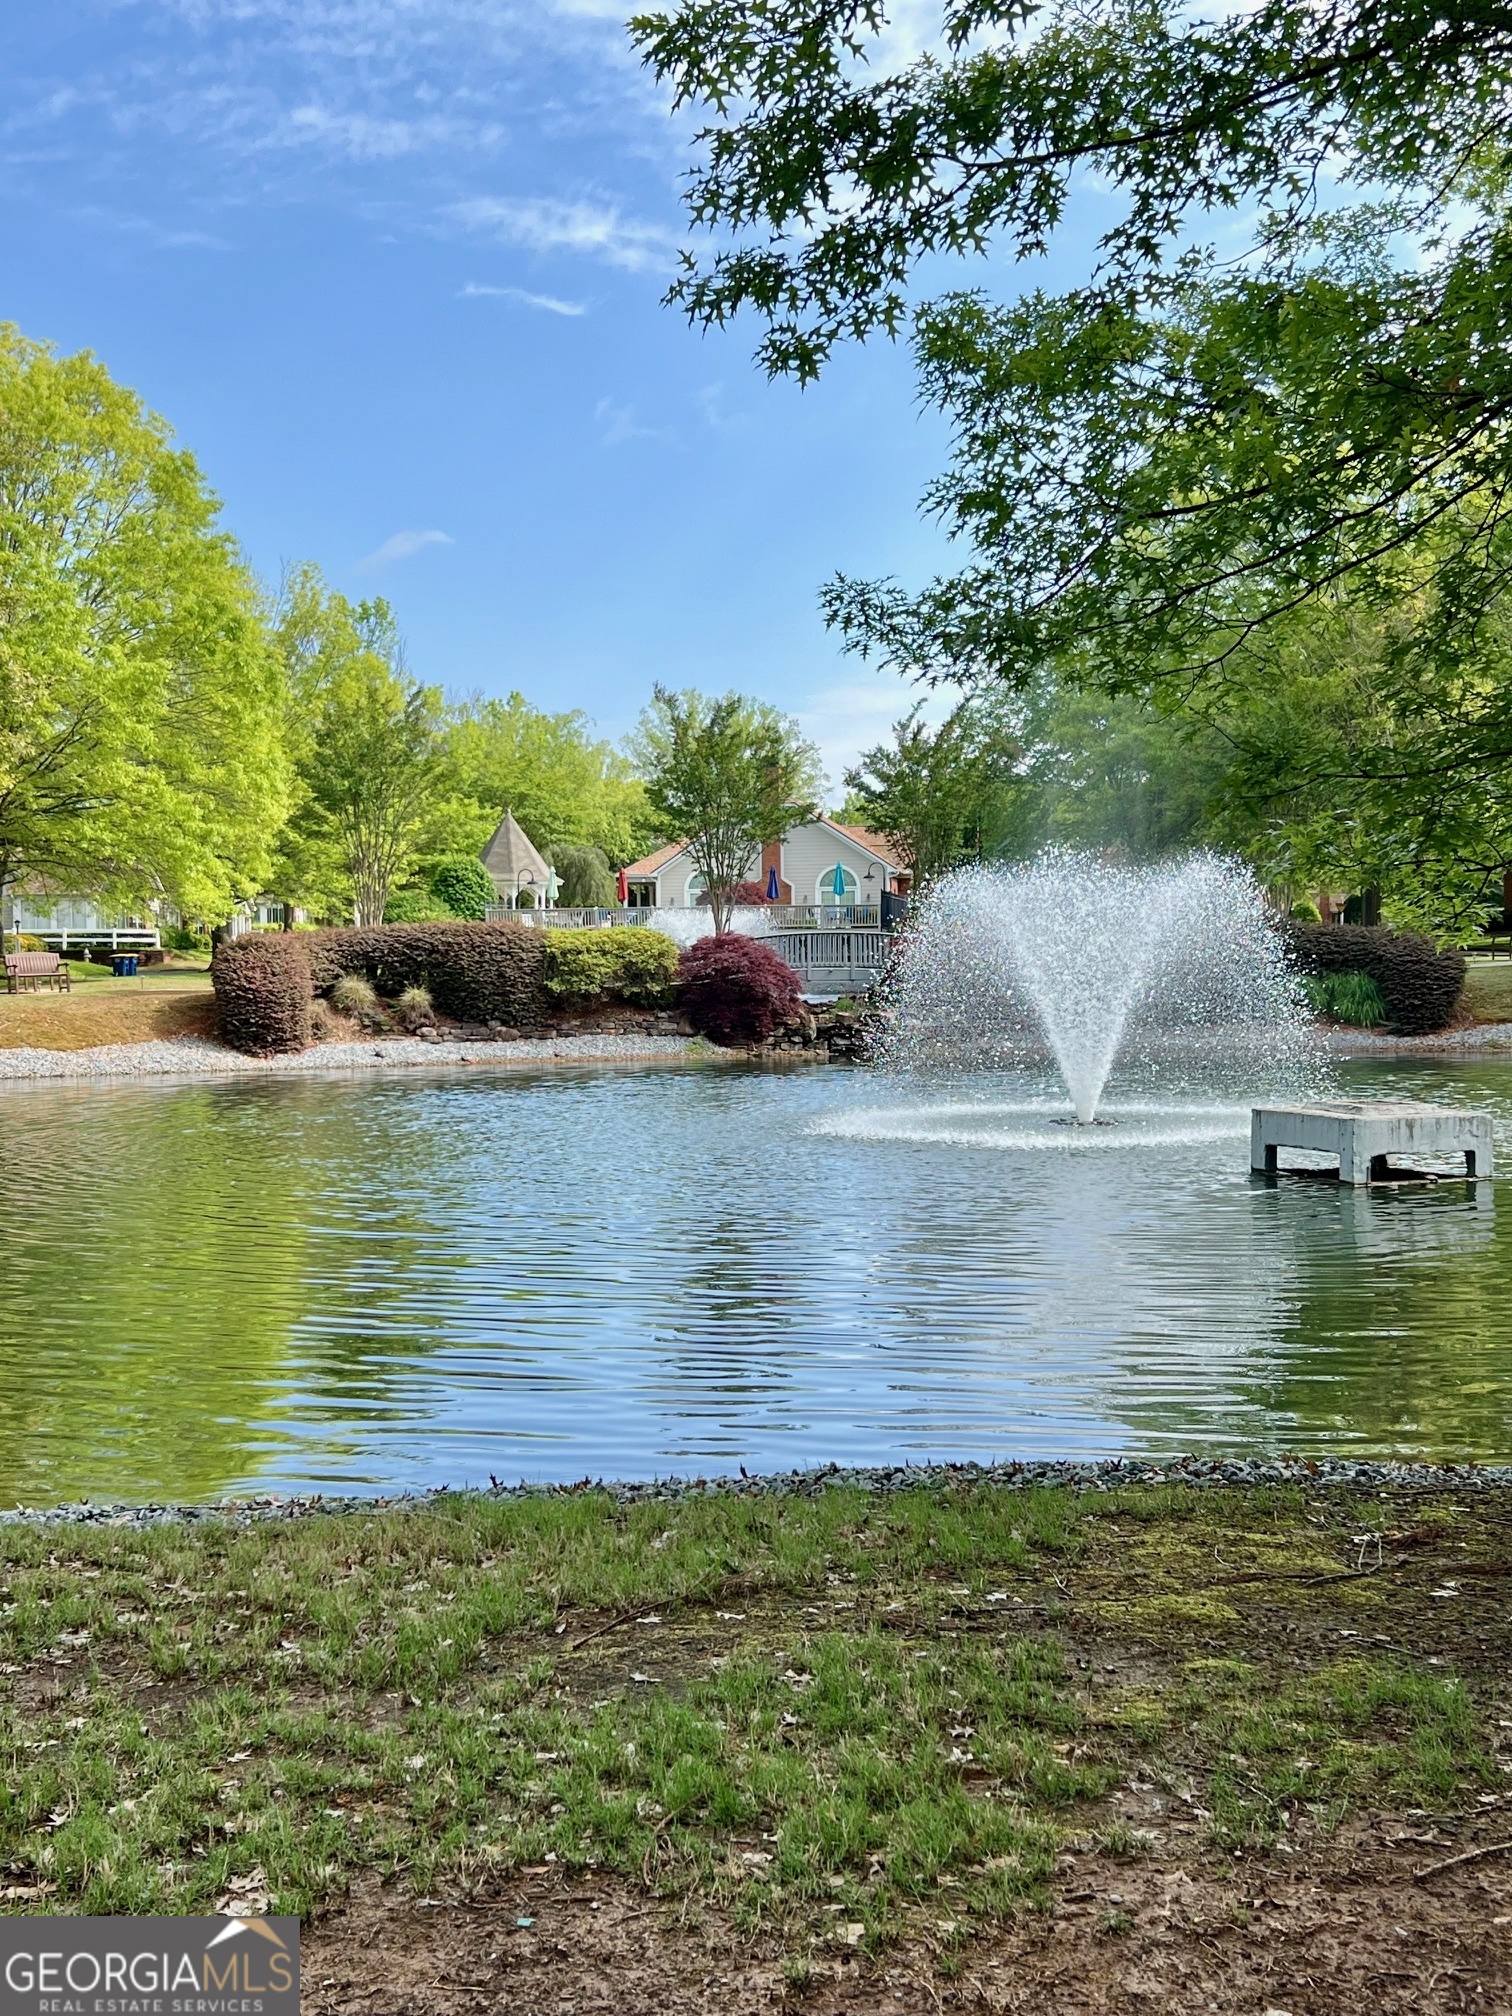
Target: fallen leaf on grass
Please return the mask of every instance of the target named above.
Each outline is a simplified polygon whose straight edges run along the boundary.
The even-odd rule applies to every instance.
[[[266,1915],[270,1909],[272,1900],[265,1873],[259,1865],[245,1875],[229,1879],[225,1892],[215,1901],[214,1910],[221,1915],[240,1918],[260,1917]]]

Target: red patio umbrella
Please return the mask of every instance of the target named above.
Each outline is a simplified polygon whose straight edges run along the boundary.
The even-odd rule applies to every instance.
[[[619,903],[623,905],[628,903],[629,890],[628,877],[625,869],[621,868],[617,875],[617,895]]]

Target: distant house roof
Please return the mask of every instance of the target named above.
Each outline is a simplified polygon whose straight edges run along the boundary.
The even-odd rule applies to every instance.
[[[529,875],[538,886],[544,886],[550,874],[548,865],[510,812],[506,810],[493,836],[480,855],[484,867],[506,894],[514,894]]]
[[[644,878],[653,876],[674,859],[685,851],[685,843],[670,843],[655,850],[650,854],[627,866],[624,872],[631,878]]]
[[[848,825],[822,816],[819,820],[805,823],[831,828],[894,870],[906,872],[906,864],[895,848],[882,836],[860,826]],[[685,852],[687,843],[670,843],[626,867],[625,872],[629,879],[646,879],[654,877]]]
[[[907,863],[892,844],[883,836],[861,826],[845,824],[836,820],[825,818],[819,822],[836,830],[896,870],[907,872]]]

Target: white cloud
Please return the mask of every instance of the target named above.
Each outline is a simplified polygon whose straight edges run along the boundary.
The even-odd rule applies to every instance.
[[[587,313],[586,304],[528,291],[514,286],[500,286],[468,282],[460,291],[462,298],[490,297],[515,300],[535,309],[566,317],[580,317]]]
[[[674,266],[677,237],[663,226],[624,216],[614,203],[534,197],[476,197],[453,206],[450,215],[464,228],[537,253],[568,252],[601,258],[628,271],[669,271]]]
[[[336,110],[318,103],[306,103],[293,108],[269,137],[268,145],[316,145],[353,161],[393,160],[436,144],[455,144],[467,137],[456,121],[434,118],[416,119],[376,116],[365,112]]]
[[[72,213],[79,221],[143,239],[158,248],[167,250],[198,249],[228,251],[233,248],[225,239],[197,229],[173,228],[149,218],[118,213],[95,206],[85,206]]]
[[[828,785],[827,803],[837,807],[845,797],[844,771],[855,764],[863,751],[888,738],[891,727],[922,700],[926,719],[941,722],[962,697],[956,688],[931,689],[916,685],[895,674],[878,672],[864,679],[820,689],[795,710],[801,729],[818,746]]]
[[[635,439],[663,438],[668,430],[649,427],[637,422],[633,406],[617,405],[608,398],[599,400],[593,419],[601,428],[601,443],[607,447],[613,447]]]
[[[435,529],[398,531],[354,565],[360,570],[372,570],[410,558],[431,547],[453,544],[450,535]]]

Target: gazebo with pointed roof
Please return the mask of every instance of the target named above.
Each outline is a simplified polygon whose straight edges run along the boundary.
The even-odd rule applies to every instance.
[[[551,870],[510,811],[506,810],[496,830],[481,855],[483,865],[492,878],[501,901],[515,907],[521,889],[530,886],[537,906],[543,901]]]

